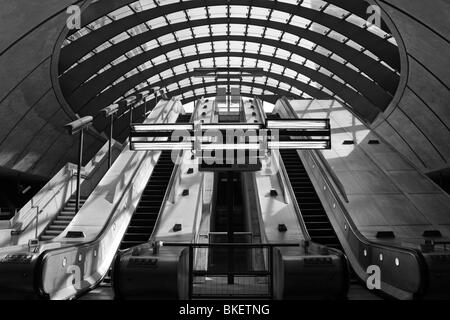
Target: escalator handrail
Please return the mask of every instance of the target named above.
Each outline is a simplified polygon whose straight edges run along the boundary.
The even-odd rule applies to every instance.
[[[323,156],[321,152],[313,152],[311,153],[317,155],[320,159],[322,166],[320,166],[321,170],[323,170],[323,166],[324,167],[328,174],[329,175],[330,175],[342,196],[348,204],[348,202],[349,202],[347,194],[344,187],[342,183]],[[290,104],[288,99],[286,97],[282,97],[281,99],[283,104],[288,112],[289,113],[290,113],[292,118],[298,118],[297,114],[295,112]]]
[[[330,176],[346,203],[349,203],[348,197],[344,187],[342,183],[335,173],[334,172],[329,164],[325,159],[322,153],[319,151],[314,150],[309,152],[316,160],[322,164],[319,167],[321,171],[326,171],[326,173]]]
[[[424,292],[426,284],[425,284],[427,277],[427,265],[420,250],[412,248],[406,248],[391,244],[381,244],[367,239],[359,230],[350,215],[336,190],[335,186],[329,178],[327,174],[322,170],[324,180],[333,194],[336,201],[344,216],[345,221],[347,224],[349,229],[362,244],[378,249],[396,252],[401,252],[409,254],[413,256],[417,262],[420,272],[423,277],[420,283],[421,287],[418,289],[419,294]],[[297,117],[297,116],[287,98],[283,97],[283,104],[287,109],[286,111]],[[312,158],[320,170],[321,166],[316,157],[312,156]],[[314,155],[313,151],[308,154]]]
[[[202,104],[203,104],[205,100],[203,96],[202,97],[202,98],[198,100],[197,101],[194,107],[193,111],[191,115],[190,122],[193,123],[198,115],[198,110]]]
[[[264,124],[266,124],[267,120],[267,117],[263,107],[261,104],[261,100],[257,97],[255,95],[254,100],[255,104],[259,114]]]
[[[46,294],[43,287],[42,278],[44,262],[49,255],[56,252],[61,253],[70,252],[74,250],[74,249],[78,250],[82,248],[86,248],[91,246],[100,241],[105,235],[105,231],[110,229],[112,226],[116,215],[112,213],[109,218],[95,238],[87,242],[83,242],[74,244],[68,244],[65,246],[59,248],[46,250],[40,254],[36,263],[34,287],[35,291],[39,296],[43,297],[48,298],[48,294]],[[168,118],[171,114],[175,105],[176,100],[172,99],[171,101],[172,103],[170,109],[164,116],[163,122],[168,121]],[[77,296],[82,294],[97,286],[103,279],[99,279],[98,281],[89,287],[78,292],[77,291]],[[116,211],[118,206],[121,204],[123,199],[126,196],[124,192],[120,198],[115,205],[112,212]],[[130,180],[131,182],[135,178],[138,173],[138,170],[136,170]],[[139,167],[145,160],[146,156],[139,162]]]

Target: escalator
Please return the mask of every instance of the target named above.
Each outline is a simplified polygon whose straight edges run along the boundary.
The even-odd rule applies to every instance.
[[[280,154],[288,174],[291,185],[296,197],[296,200],[301,211],[304,222],[312,241],[326,246],[341,250],[342,252],[342,247],[318,196],[310,179],[296,150],[280,150]]]
[[[286,169],[293,190],[304,221],[309,234],[313,242],[343,251],[342,247],[312,183],[308,175],[297,151],[295,150],[280,150],[280,154]],[[267,114],[267,120],[274,120],[281,119],[278,114]]]
[[[211,229],[213,231],[210,235],[210,243],[247,243],[251,240],[246,232],[245,217],[242,195],[243,192],[242,187],[241,174],[233,172],[219,172],[217,175],[218,186],[217,184],[217,195],[223,195],[218,196],[214,210]],[[215,248],[210,250],[209,271],[228,271],[229,250],[222,248]],[[249,250],[237,247],[233,250],[234,266],[235,271],[246,271],[249,267]],[[228,212],[230,208],[228,193],[231,187],[233,193],[232,210],[233,213],[231,217]],[[233,233],[232,239],[228,238],[229,223],[231,223],[230,227]],[[231,184],[227,179],[232,179]]]
[[[123,238],[120,247],[121,251],[148,241],[151,235],[159,213],[174,166],[171,156],[171,151],[163,151],[160,156],[151,176],[142,195],[141,199],[131,220],[127,230]]]
[[[148,181],[135,212],[132,217],[120,245],[119,250],[124,250],[146,242],[150,239],[159,214],[174,166],[171,155],[172,151],[167,150],[162,152],[154,168],[151,176]],[[189,123],[191,118],[191,114],[180,114],[177,119],[176,123]],[[110,286],[111,282],[111,268],[100,284],[100,287]]]
[[[345,252],[337,236],[306,170],[297,150],[280,150],[280,155],[282,159],[288,175],[292,189],[294,193],[303,218],[304,222],[312,241],[319,244]],[[349,268],[349,282],[350,290],[348,299],[359,299],[368,300],[379,299],[376,295],[366,289],[364,285],[357,277],[353,269]],[[281,119],[278,114],[267,114],[267,120],[276,120]]]
[[[171,155],[173,151],[167,150],[162,152],[150,178],[145,188],[139,203],[122,240],[119,250],[124,250],[148,241],[152,233],[159,214],[174,166]],[[191,114],[180,114],[176,123],[189,123]]]

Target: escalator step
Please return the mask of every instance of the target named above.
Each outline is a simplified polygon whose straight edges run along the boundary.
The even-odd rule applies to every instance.
[[[134,233],[147,233],[152,231],[153,227],[154,226],[129,226],[127,232]]]
[[[72,217],[68,216],[58,216],[56,219],[56,221],[69,221],[69,223],[72,219]]]
[[[61,232],[67,227],[63,225],[50,225],[47,230],[53,230]]]
[[[157,219],[135,219],[137,220],[133,220],[130,224],[130,226],[135,227],[141,227],[152,226],[155,224],[156,220]]]

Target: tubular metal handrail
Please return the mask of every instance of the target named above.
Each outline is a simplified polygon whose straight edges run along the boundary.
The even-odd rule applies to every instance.
[[[306,151],[310,153],[312,157],[316,158],[317,162],[319,162],[323,165],[319,165],[319,169],[322,171],[326,171],[325,175],[328,174],[332,179],[346,203],[349,203],[348,197],[344,187],[340,180],[336,175],[329,164],[324,157],[322,153],[316,150],[312,151]]]

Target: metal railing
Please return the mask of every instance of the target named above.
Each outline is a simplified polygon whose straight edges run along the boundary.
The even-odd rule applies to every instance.
[[[275,273],[274,254],[276,249],[289,247],[293,248],[302,246],[299,244],[289,244],[285,243],[275,244],[224,243],[197,244],[191,243],[161,243],[166,247],[187,247],[188,253],[189,299],[196,298],[207,298],[211,299],[218,298],[263,298],[272,299],[274,295]],[[200,250],[208,250],[210,257],[212,256],[212,252],[220,250],[226,255],[230,250],[234,251],[234,255],[239,254],[239,258],[233,260],[234,264],[232,270],[227,269],[228,261],[221,261],[221,267],[216,267],[210,263],[204,268],[199,269],[195,267],[194,259]],[[256,266],[247,262],[256,250],[264,251],[263,255],[265,260],[265,264]],[[232,285],[227,281],[231,275],[234,279]]]

